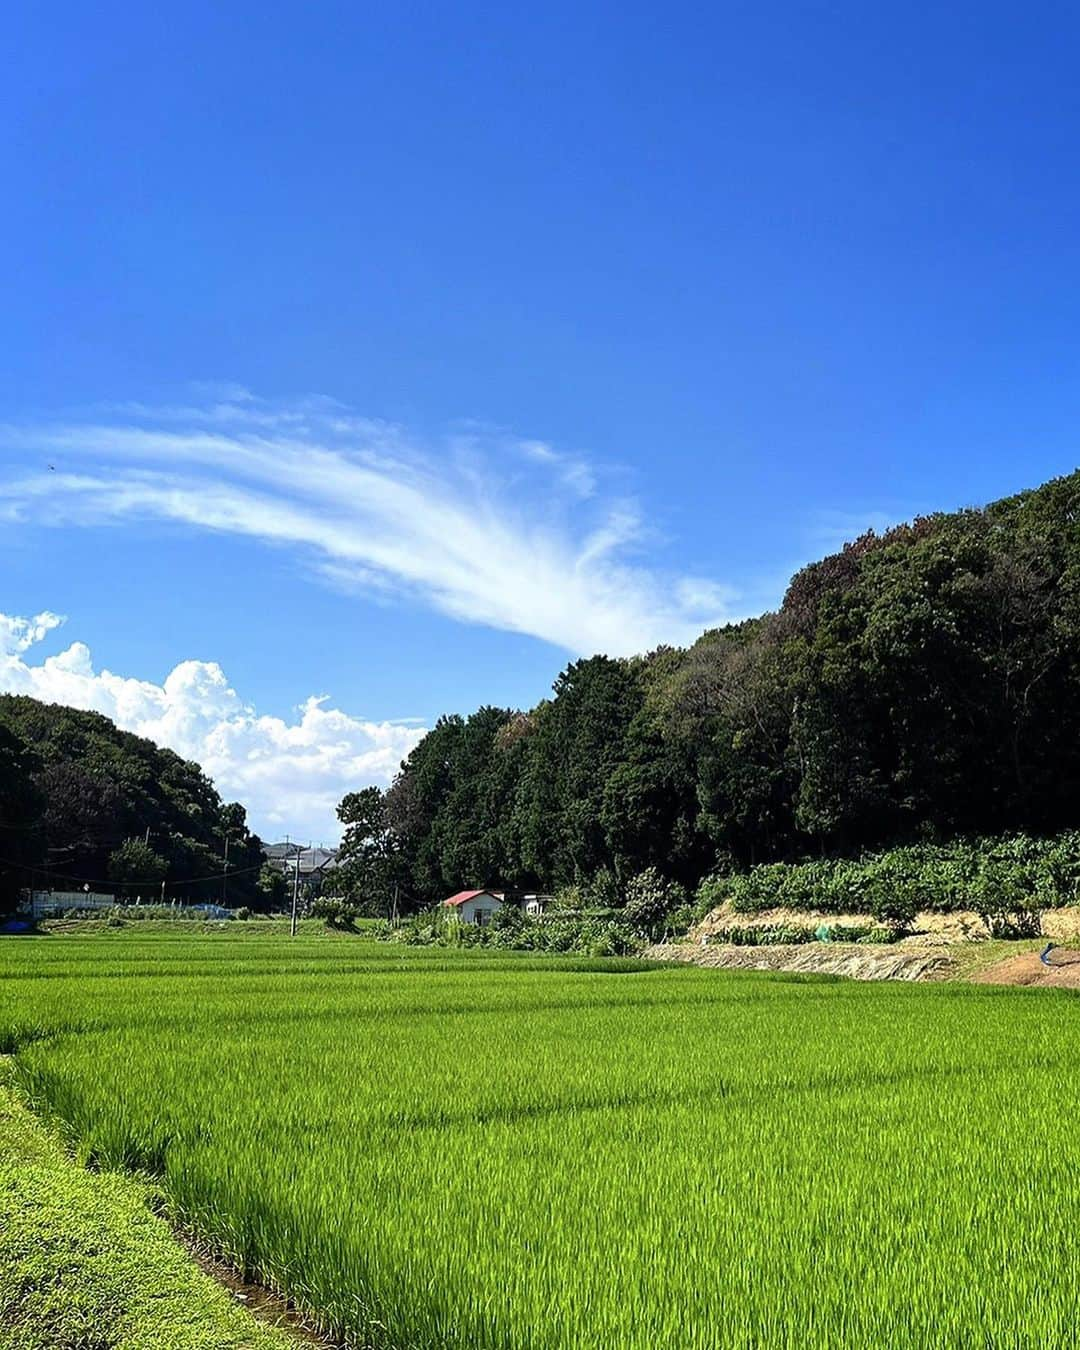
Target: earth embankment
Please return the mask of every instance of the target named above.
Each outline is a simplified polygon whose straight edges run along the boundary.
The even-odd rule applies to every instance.
[[[872,949],[854,944],[780,944],[757,947],[683,942],[653,945],[644,954],[648,959],[675,961],[717,968],[838,975],[859,980],[892,980],[921,981],[948,978],[952,972],[952,962],[942,950]]]

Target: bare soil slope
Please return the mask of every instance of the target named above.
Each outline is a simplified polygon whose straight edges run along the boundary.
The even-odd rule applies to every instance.
[[[725,969],[742,969],[840,975],[859,980],[927,980],[948,978],[952,964],[941,951],[902,949],[898,946],[880,948],[843,944],[813,944],[757,946],[702,945],[690,943],[656,944],[643,954],[650,959],[675,961]]]
[[[872,925],[875,921],[870,912],[853,910],[843,914],[777,908],[751,912],[736,911],[728,902],[712,911],[688,932],[688,942],[699,943],[702,937],[712,938],[720,931],[735,928],[782,926],[808,927],[846,925]],[[988,940],[990,936],[984,920],[975,911],[958,911],[943,913],[924,911],[916,916],[911,937],[904,939],[900,946],[915,947],[951,946],[957,943]],[[1048,939],[1080,946],[1080,905],[1043,911],[1042,930]]]
[[[723,930],[780,926],[815,928],[822,924],[829,926],[872,926],[876,921],[870,912],[853,910],[843,914],[778,908],[742,913],[726,903],[712,911],[689,931],[688,940],[698,944],[703,936],[710,939]],[[979,914],[969,911],[942,914],[929,912],[920,913],[912,926],[920,946],[947,945],[958,941],[979,940],[990,936]]]
[[[1050,965],[1043,964],[1037,951],[1030,951],[1007,958],[975,973],[972,977],[973,982],[993,984],[1080,989],[1080,951],[1064,950],[1050,953]]]

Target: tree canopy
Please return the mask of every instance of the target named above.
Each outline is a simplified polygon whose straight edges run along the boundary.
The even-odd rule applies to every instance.
[[[157,898],[164,879],[168,897],[189,901],[222,899],[225,845],[228,837],[228,902],[259,908],[267,903],[257,881],[263,853],[260,841],[248,829],[243,805],[223,802],[201,767],[146,739],[124,732],[101,714],[41,703],[29,697],[2,695],[0,707],[0,898],[10,901],[19,886],[77,889],[86,884],[121,888],[125,894]]]
[[[691,887],[711,871],[771,860],[851,855],[900,843],[1020,830],[1046,834],[1080,824],[1080,485],[1079,472],[980,509],[928,516],[878,535],[872,531],[794,576],[778,612],[706,633],[687,650],[662,649],[627,661],[599,656],[571,663],[555,682],[552,696],[528,712],[486,707],[466,717],[444,716],[405,761],[385,800],[386,821],[400,855],[404,886],[415,902],[434,900],[465,885],[554,888],[612,878],[624,896],[630,879],[651,868],[663,879]]]

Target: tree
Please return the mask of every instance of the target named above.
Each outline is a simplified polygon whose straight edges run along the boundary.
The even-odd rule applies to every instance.
[[[101,714],[41,703],[26,696],[0,695],[0,732],[26,747],[27,771],[38,800],[31,834],[16,837],[33,840],[29,858],[40,884],[67,885],[75,876],[99,883],[109,877],[109,859],[129,839],[145,839],[148,829],[151,846],[168,864],[168,882],[180,884],[185,899],[221,899],[225,838],[229,838],[229,900],[234,903],[251,903],[256,897],[256,874],[263,855],[259,841],[248,830],[242,805],[225,805],[200,766],[118,727]],[[3,856],[16,857],[7,848]]]
[[[286,906],[289,892],[287,880],[281,871],[269,863],[264,863],[258,875],[257,888],[259,903],[254,907],[263,912],[281,912]]]
[[[422,901],[433,901],[447,893],[440,847],[441,831],[436,827],[454,785],[453,768],[454,754],[464,726],[463,718],[456,716],[442,716],[410,754],[385,796],[386,823],[404,857],[408,890]]]
[[[108,872],[109,879],[120,886],[121,892],[128,895],[137,894],[147,899],[156,898],[156,891],[166,876],[168,866],[166,860],[154,851],[144,840],[129,838],[109,855]]]
[[[384,794],[377,786],[346,794],[337,808],[337,814],[345,828],[335,868],[327,878],[325,889],[330,895],[350,901],[358,913],[390,915],[394,904],[395,890],[400,881],[396,841],[388,823]]]
[[[624,893],[629,879],[653,868],[661,879],[693,887],[714,867],[814,856],[846,856],[902,844],[1019,829],[1056,832],[1080,821],[1080,472],[980,509],[924,517],[879,534],[871,531],[794,576],[778,612],[707,632],[685,651],[666,649],[624,661],[601,656],[573,662],[558,676],[551,695],[527,713],[483,707],[469,717],[443,717],[410,754],[385,797],[385,818],[409,891],[426,902],[468,885],[588,889],[596,877],[612,875]]]
[[[627,887],[627,896],[624,913],[627,921],[645,936],[656,937],[667,915],[686,902],[686,892],[676,884],[664,879],[655,868],[650,868],[631,879]]]
[[[0,840],[5,861],[0,861],[0,913],[14,908],[19,889],[31,880],[31,866],[42,849],[38,824],[44,800],[34,781],[35,758],[24,742],[5,727],[0,724]]]

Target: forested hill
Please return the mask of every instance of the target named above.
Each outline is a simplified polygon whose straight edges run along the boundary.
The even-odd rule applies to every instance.
[[[247,830],[243,806],[224,803],[199,766],[148,740],[120,730],[106,717],[20,696],[0,695],[0,899],[9,901],[19,885],[77,890],[85,883],[111,882],[148,897],[158,895],[164,879],[167,897],[188,901],[221,898],[221,880],[201,880],[222,873],[225,837],[229,835],[229,899],[238,905],[257,899],[258,868],[263,856],[260,841]]]
[[[688,886],[712,870],[772,859],[857,852],[890,843],[1024,829],[1040,834],[1080,823],[1080,472],[986,507],[924,517],[880,535],[870,533],[794,576],[779,612],[704,634],[689,650],[663,649],[630,661],[598,657],[574,662],[558,677],[552,697],[525,714],[486,706],[468,717],[445,716],[413,751],[384,800],[382,823],[399,880],[417,901],[434,899],[466,885],[590,886],[601,899],[650,866]]]

